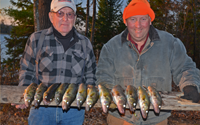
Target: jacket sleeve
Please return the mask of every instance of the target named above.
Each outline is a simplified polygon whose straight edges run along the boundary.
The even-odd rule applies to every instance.
[[[190,85],[195,86],[197,87],[199,92],[200,92],[200,80],[199,69],[196,68],[196,64],[192,60],[187,54],[185,47],[181,41],[179,39],[175,38],[172,52],[171,61],[171,69],[173,77],[175,84],[179,86],[182,92],[184,87]]]
[[[96,80],[96,85],[101,84],[105,86],[110,89],[114,87],[114,65],[113,60],[114,62],[113,56],[114,56],[112,52],[110,51],[112,51],[108,44],[105,44],[102,48],[99,59],[97,67],[96,75],[97,81]]]
[[[35,60],[36,55],[34,50],[36,50],[33,48],[36,48],[35,42],[33,42],[35,38],[34,39],[34,34],[32,34],[29,38],[27,42],[22,56],[20,62],[19,80],[19,86],[26,85],[28,85],[32,83],[33,82],[37,83],[36,82],[35,71]]]
[[[96,80],[95,74],[96,70],[96,60],[93,50],[92,46],[89,40],[87,38],[88,43],[87,46],[86,50],[87,48],[87,55],[86,60],[85,73],[84,75],[85,79],[85,83],[87,84],[94,85]]]

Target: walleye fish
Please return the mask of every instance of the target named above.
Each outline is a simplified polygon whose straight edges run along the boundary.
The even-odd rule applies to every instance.
[[[153,106],[155,113],[159,113],[160,111],[160,109],[162,105],[162,100],[161,96],[157,90],[153,87],[152,86],[148,86],[147,90],[148,88],[148,93],[150,97],[150,101]]]
[[[60,83],[55,83],[53,84],[44,92],[43,97],[43,101],[44,105],[48,105],[52,102],[55,95],[55,92],[60,85]]]
[[[47,89],[48,87],[43,83],[39,83],[41,84],[37,87],[34,98],[34,105],[36,109],[40,104],[43,98],[43,94]]]
[[[57,105],[58,106],[62,100],[62,98],[65,92],[69,85],[68,83],[62,83],[57,89],[55,93],[55,101]]]
[[[96,87],[92,85],[88,85],[87,91],[86,106],[85,105],[86,111],[89,111],[94,105],[97,101],[99,97],[97,96],[99,96],[98,93],[97,88]]]
[[[138,89],[137,93],[138,95],[138,101],[140,109],[140,110],[142,114],[143,119],[146,119],[149,111],[150,101],[148,95],[146,91],[143,87],[139,86]]]
[[[116,85],[116,87],[115,85],[111,91],[114,103],[116,104],[118,109],[121,114],[124,114],[125,113],[125,109],[124,109],[126,106],[126,102],[127,100],[125,95],[123,91],[123,89],[120,85]]]
[[[134,112],[136,110],[136,106],[138,101],[137,90],[134,86],[130,85],[128,85],[126,89],[125,93],[127,100],[127,101],[130,111]]]
[[[99,92],[99,96],[102,107],[104,113],[107,113],[111,103],[112,99],[112,97],[109,90],[104,86],[99,84],[98,87]]]
[[[79,85],[78,91],[76,97],[77,103],[77,107],[80,109],[82,105],[85,101],[87,96],[87,88],[86,84],[82,83]]]
[[[35,92],[37,88],[37,84],[36,83],[32,83],[25,89],[24,96],[24,100],[25,104],[27,107],[30,106],[30,105],[32,102],[33,101]]]
[[[63,110],[67,110],[70,106],[73,101],[75,100],[78,88],[78,85],[74,83],[71,83],[67,89],[66,90],[63,96],[62,103],[62,108]]]

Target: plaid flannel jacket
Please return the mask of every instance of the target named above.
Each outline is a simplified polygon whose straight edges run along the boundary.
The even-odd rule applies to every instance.
[[[24,85],[28,85],[32,83],[33,82],[37,83],[36,74],[36,66],[38,63],[39,71],[39,78],[40,82],[44,83],[49,85],[55,83],[74,83],[78,84],[82,82],[88,84],[95,84],[95,80],[96,62],[92,46],[88,38],[80,34],[75,30],[75,33],[78,38],[78,42],[77,42],[65,52],[63,47],[61,43],[54,36],[52,27],[50,27],[45,34],[45,38],[40,52],[40,57],[38,62],[35,61],[36,59],[37,52],[36,51],[38,43],[39,38],[42,31],[39,31],[32,34],[28,40],[26,44],[25,49],[20,61],[19,82],[19,86]],[[83,46],[86,46],[86,58],[84,58]],[[85,63],[84,73],[82,77],[83,69]]]

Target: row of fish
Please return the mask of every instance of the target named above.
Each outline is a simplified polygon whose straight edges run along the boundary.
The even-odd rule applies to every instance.
[[[34,99],[34,106],[37,107],[39,106],[42,100],[43,100],[44,105],[49,105],[54,99],[56,103],[58,106],[61,102],[63,110],[67,110],[70,106],[72,102],[76,99],[77,103],[77,107],[80,109],[83,103],[86,102],[85,107],[86,111],[89,111],[100,98],[100,101],[102,106],[103,112],[107,113],[109,108],[114,108],[111,106],[111,102],[113,105],[113,102],[120,113],[123,114],[125,113],[126,103],[128,104],[130,111],[134,112],[136,109],[137,102],[138,103],[143,119],[147,118],[148,113],[150,104],[151,103],[154,109],[155,113],[159,113],[162,105],[162,99],[158,91],[154,88],[150,86],[146,87],[139,86],[138,89],[131,85],[128,85],[124,93],[123,88],[119,85],[114,86],[111,91],[107,88],[104,86],[100,84],[96,87],[92,85],[87,85],[82,83],[78,85],[73,83],[70,84],[66,83],[61,83],[63,84],[57,83],[53,84],[49,87],[42,83],[38,86],[37,84],[33,83],[32,83],[25,89],[24,98],[26,106],[30,106],[30,105]]]

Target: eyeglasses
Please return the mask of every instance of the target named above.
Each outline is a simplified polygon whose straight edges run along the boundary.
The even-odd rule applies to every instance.
[[[72,13],[63,13],[65,12],[59,11],[55,12],[51,11],[54,13],[56,13],[57,17],[61,17],[60,18],[64,16],[64,14],[66,14],[66,15],[69,19],[73,19],[74,18],[76,14]]]

